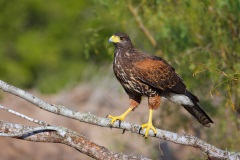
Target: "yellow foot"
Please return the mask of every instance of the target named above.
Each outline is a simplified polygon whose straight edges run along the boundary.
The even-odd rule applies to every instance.
[[[119,119],[119,129],[121,124],[121,123],[125,118],[127,114],[131,111],[132,111],[132,108],[129,108],[129,109],[125,111],[122,115],[118,116],[114,116],[108,115],[108,118],[112,118],[111,123],[110,121],[111,127],[117,119],[118,121]]]
[[[110,123],[112,125],[113,125],[115,121],[119,120],[119,127],[122,120],[123,121],[125,117],[121,115],[122,116],[117,116],[107,115],[109,116],[107,117],[112,119]]]
[[[145,136],[143,137],[147,138],[148,137],[148,133],[151,128],[156,136],[157,133],[155,127],[151,124],[153,123],[149,123],[149,122],[145,124],[142,124],[139,132],[143,129],[146,128]]]

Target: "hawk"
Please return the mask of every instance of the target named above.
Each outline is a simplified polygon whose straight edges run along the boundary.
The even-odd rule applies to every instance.
[[[186,86],[180,76],[176,73],[174,68],[169,65],[165,60],[159,57],[145,54],[136,49],[133,45],[128,35],[124,33],[116,33],[109,38],[109,42],[113,43],[115,47],[113,67],[114,74],[128,95],[129,96],[130,106],[124,113],[119,116],[113,116],[109,115],[108,117],[111,118],[111,126],[116,120],[123,121],[127,115],[132,111],[140,104],[142,95],[148,97],[149,117],[149,121],[145,124],[141,125],[141,129],[146,128],[145,137],[146,139],[148,137],[148,133],[150,129],[156,134],[156,130],[152,123],[152,118],[153,110],[159,108],[161,101],[161,97],[164,97],[173,102],[177,104],[181,105],[197,119],[202,125],[206,127],[210,127],[210,123],[213,123],[209,116],[203,111],[198,104],[199,100],[196,96],[189,92],[186,88]]]

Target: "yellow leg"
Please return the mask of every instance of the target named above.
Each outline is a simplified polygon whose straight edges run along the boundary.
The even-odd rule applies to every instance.
[[[150,129],[152,129],[155,135],[157,133],[155,128],[152,124],[152,118],[153,110],[151,109],[150,108],[149,117],[148,123],[144,124],[141,125],[141,129],[147,128],[146,129],[145,136],[143,137],[147,138],[148,137],[148,133]]]
[[[129,108],[129,109],[125,111],[122,115],[118,116],[113,116],[109,115],[108,118],[112,118],[111,122],[110,122],[112,126],[116,120],[123,121],[127,115],[128,114],[130,114],[128,113],[132,111],[132,108]]]

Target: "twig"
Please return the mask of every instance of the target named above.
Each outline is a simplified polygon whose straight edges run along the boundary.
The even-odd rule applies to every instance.
[[[128,7],[130,11],[133,15],[138,24],[139,27],[143,32],[149,40],[150,42],[153,46],[154,47],[158,46],[157,45],[157,43],[153,36],[152,36],[147,28],[146,28],[141,19],[138,15],[137,10],[133,7],[131,3],[129,1],[128,6]]]
[[[33,122],[37,124],[42,125],[49,126],[50,124],[44,122],[39,120],[36,120],[27,116],[22,114],[10,109],[5,107],[1,105],[0,104],[0,109],[6,110],[7,111],[13,114],[25,119],[31,122]]]

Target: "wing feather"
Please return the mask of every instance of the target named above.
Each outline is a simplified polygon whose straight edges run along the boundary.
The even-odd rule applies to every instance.
[[[186,89],[186,87],[181,78],[175,73],[174,68],[173,68],[164,60],[158,57],[148,57],[150,58],[145,58],[136,62],[134,62],[134,69],[136,72],[138,78],[143,82],[155,88],[159,89],[163,91],[167,89],[169,89],[173,92],[178,93],[185,93]]]

